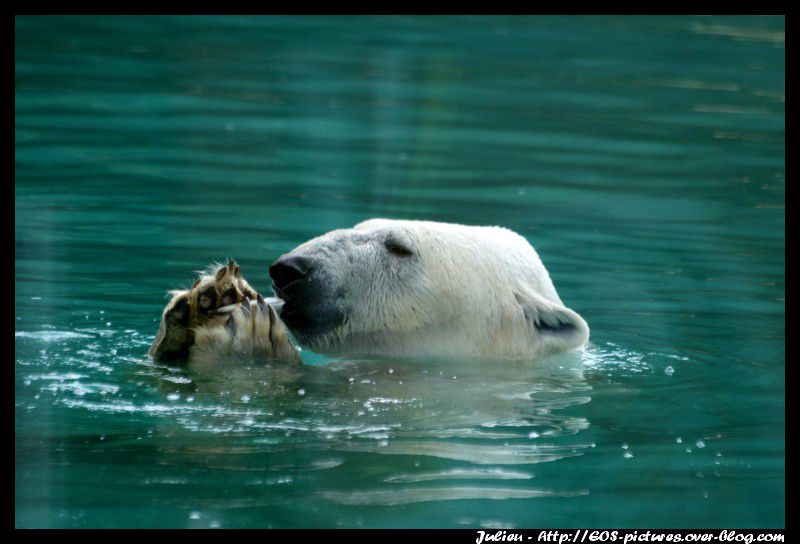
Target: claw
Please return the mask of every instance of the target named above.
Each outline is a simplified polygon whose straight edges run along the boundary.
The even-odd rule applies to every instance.
[[[226,321],[225,326],[226,330],[228,331],[231,336],[234,336],[236,332],[236,323],[233,315],[229,315]]]
[[[228,304],[230,305],[223,306],[217,309],[216,312],[219,315],[229,314],[236,310],[236,308],[240,305],[238,304]]]

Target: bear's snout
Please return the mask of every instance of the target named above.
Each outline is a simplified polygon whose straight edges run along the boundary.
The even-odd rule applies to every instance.
[[[269,267],[269,274],[272,280],[272,287],[276,295],[284,301],[279,317],[300,342],[309,341],[341,324],[345,315],[336,305],[330,289],[330,278],[320,260],[312,256],[288,253],[277,260]]]
[[[284,255],[274,262],[269,268],[269,274],[272,280],[272,286],[276,293],[281,298],[288,298],[287,289],[294,287],[307,278],[314,268],[313,263],[310,258],[299,255]]]

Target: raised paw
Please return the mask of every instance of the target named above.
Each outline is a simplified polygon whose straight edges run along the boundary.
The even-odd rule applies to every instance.
[[[157,359],[169,361],[184,361],[188,359],[191,346],[194,344],[194,329],[216,319],[217,308],[241,302],[250,298],[255,299],[258,295],[242,276],[240,268],[233,259],[229,259],[227,265],[213,264],[206,269],[188,290],[170,291],[171,299],[164,308],[158,333],[149,351],[149,355]]]
[[[172,362],[185,362],[200,357],[212,357],[223,358],[230,355],[275,359],[291,362],[299,362],[299,353],[292,343],[285,328],[274,309],[248,283],[242,276],[240,267],[231,258],[226,265],[213,264],[205,270],[188,290],[170,292],[172,298],[163,311],[159,330],[148,354],[156,359]]]

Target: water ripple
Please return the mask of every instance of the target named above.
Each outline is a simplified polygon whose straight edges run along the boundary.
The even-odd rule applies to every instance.
[[[530,489],[487,487],[465,487],[417,488],[348,492],[322,492],[318,494],[323,499],[345,505],[368,505],[391,506],[434,501],[477,500],[475,499],[496,500],[527,499],[549,497],[575,497],[589,494],[587,490],[567,491],[554,491],[538,489]]]

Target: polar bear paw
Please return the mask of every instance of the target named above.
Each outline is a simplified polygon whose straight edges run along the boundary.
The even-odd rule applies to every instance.
[[[299,352],[290,339],[287,331],[274,308],[243,279],[240,268],[232,258],[226,265],[214,264],[207,268],[188,290],[170,291],[172,297],[163,311],[159,330],[148,354],[158,360],[169,362],[209,362],[232,358],[271,359],[300,364]]]

